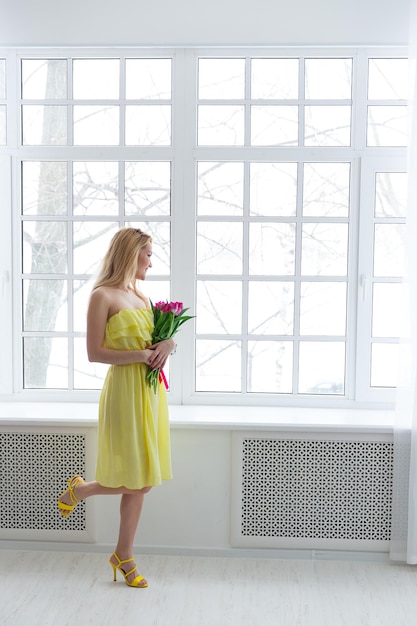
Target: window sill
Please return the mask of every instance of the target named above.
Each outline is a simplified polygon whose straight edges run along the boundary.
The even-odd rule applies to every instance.
[[[192,429],[243,430],[269,431],[273,430],[282,431],[356,432],[378,434],[392,434],[395,414],[393,410],[369,409],[357,409],[289,407],[222,406],[208,405],[170,405],[170,420],[172,428]],[[0,402],[0,426],[51,427],[95,427],[97,423],[97,403],[4,402]]]

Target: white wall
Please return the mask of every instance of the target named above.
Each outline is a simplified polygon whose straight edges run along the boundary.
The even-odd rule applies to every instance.
[[[153,2],[146,0],[38,0],[0,0],[0,46],[35,46],[166,45],[300,45],[304,44],[333,45],[406,44],[408,37],[408,16],[409,0],[159,0]]]
[[[36,0],[0,0],[0,46],[40,46],[217,45],[359,45],[407,44],[408,35],[408,0],[252,0],[157,0],[153,3],[148,0]],[[175,480],[149,493],[137,539],[139,546],[186,546],[224,549],[230,547],[230,503],[231,433],[227,431],[182,430],[173,430],[173,460]],[[98,498],[95,504],[95,542],[101,545],[113,544],[118,524],[118,500],[111,498]]]
[[[271,554],[276,550],[304,550],[309,559],[315,550],[323,550],[386,554],[390,548],[386,537],[391,508],[390,484],[393,436],[390,428],[370,426],[360,429],[341,417],[340,426],[327,426],[325,417],[317,427],[294,425],[290,431],[284,423],[276,429],[266,422],[256,432],[253,425],[237,430],[232,418],[229,425],[214,425],[218,417],[213,407],[205,424],[173,424],[171,430],[174,479],[154,488],[146,495],[143,513],[135,540],[135,552],[241,555],[248,551],[261,550],[260,554]],[[12,417],[14,407],[0,418],[1,459],[6,459],[10,478],[3,490],[3,508],[0,522],[0,548],[14,542],[17,549],[28,547],[89,551],[112,552],[117,541],[120,496],[97,496],[86,501],[86,527],[81,518],[68,526],[58,515],[56,498],[67,477],[80,470],[85,452],[85,479],[94,479],[97,437],[96,426],[90,418],[87,425],[80,414],[87,408],[67,405],[65,411],[56,405],[40,420],[28,406],[23,418]],[[261,448],[259,454],[242,442],[254,438],[292,441],[280,454],[272,445],[266,447],[270,454],[275,454],[282,481],[276,492],[271,483],[271,464]],[[275,510],[278,524],[273,532],[269,519],[271,507]],[[248,532],[242,530],[242,514],[246,509],[250,518],[246,525]],[[325,449],[335,441],[331,463]],[[27,497],[36,492],[37,499],[29,509]],[[289,421],[294,412],[286,409],[282,414]],[[17,469],[23,457],[25,465],[24,475]],[[61,434],[69,437],[63,446]],[[259,473],[265,467],[265,482]],[[330,516],[329,502],[336,513]],[[368,494],[370,500],[365,503],[363,494]],[[351,492],[355,484],[358,496]],[[298,532],[294,534],[295,525],[300,524]],[[38,481],[41,470],[44,482]],[[44,459],[44,469],[40,465],[40,458]],[[309,496],[303,495],[308,485]]]
[[[171,433],[172,443],[172,455],[174,479],[154,488],[145,498],[144,508],[136,538],[138,550],[142,547],[162,549],[190,549],[203,548],[207,550],[230,550],[231,472],[231,449],[232,441],[231,432],[226,430],[207,430],[173,429]],[[102,496],[90,500],[95,509],[95,531],[94,542],[100,546],[107,546],[112,549],[118,532],[119,516],[119,496],[114,497]]]

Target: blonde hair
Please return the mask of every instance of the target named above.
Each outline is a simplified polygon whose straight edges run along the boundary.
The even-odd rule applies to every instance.
[[[131,287],[137,294],[136,281],[137,262],[139,254],[146,245],[152,242],[152,237],[148,234],[139,229],[131,228],[121,228],[113,237],[111,241],[107,252],[103,260],[96,280],[93,289],[101,286],[118,287],[126,288]]]

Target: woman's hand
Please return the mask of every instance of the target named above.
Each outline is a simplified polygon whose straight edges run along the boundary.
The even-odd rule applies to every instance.
[[[170,354],[175,347],[175,343],[173,339],[167,339],[159,342],[153,345],[148,347],[147,350],[151,351],[152,353],[147,363],[153,369],[162,369],[164,366]]]
[[[151,364],[152,362],[152,358],[154,355],[153,351],[151,348],[147,348],[141,351],[140,352],[141,358],[141,362],[142,362],[146,364],[153,369],[154,369]]]

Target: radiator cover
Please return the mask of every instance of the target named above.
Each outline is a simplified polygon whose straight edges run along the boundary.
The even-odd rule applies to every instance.
[[[233,438],[234,455],[232,477],[232,542],[234,546],[285,548],[312,548],[381,550],[389,543],[391,526],[393,466],[393,443],[382,436],[380,440],[342,438],[316,435],[304,438],[285,436],[236,433]]]
[[[0,538],[42,538],[51,539],[64,537],[68,539],[72,535],[81,540],[86,530],[86,506],[83,501],[66,520],[58,513],[57,498],[66,486],[66,480],[75,474],[85,475],[85,455],[86,441],[85,434],[80,433],[44,432],[0,432],[0,511]]]

